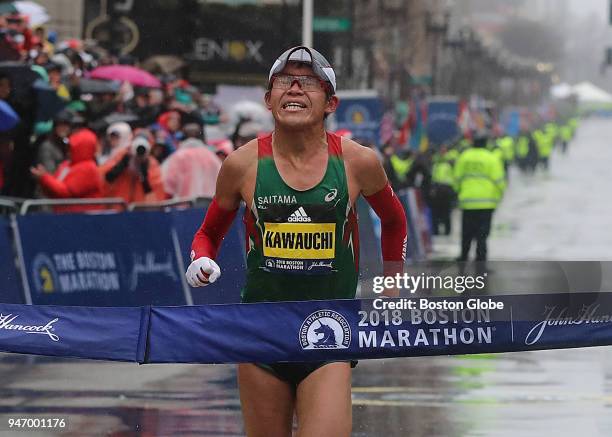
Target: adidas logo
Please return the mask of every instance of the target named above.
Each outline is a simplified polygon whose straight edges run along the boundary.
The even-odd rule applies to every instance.
[[[298,209],[291,214],[288,218],[288,222],[312,222],[311,218],[307,215],[303,207],[299,207]]]

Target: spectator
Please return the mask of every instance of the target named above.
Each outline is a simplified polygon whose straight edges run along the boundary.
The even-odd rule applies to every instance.
[[[181,119],[179,111],[168,111],[161,114],[158,118],[157,122],[160,128],[168,134],[167,139],[167,146],[169,154],[173,152],[177,149],[179,143],[184,137],[181,131]]]
[[[106,137],[103,146],[98,158],[98,162],[102,165],[115,153],[120,149],[129,147],[133,139],[132,129],[126,122],[117,122],[112,124],[107,128]]]
[[[134,137],[129,147],[120,148],[101,166],[100,170],[105,182],[103,191],[105,197],[121,197],[128,203],[137,202],[154,202],[166,199],[164,191],[159,163],[150,153],[154,137],[147,131],[143,130]]]
[[[0,193],[4,193],[5,178],[8,169],[10,165],[13,148],[13,143],[12,138],[3,131],[0,135]]]
[[[134,91],[134,98],[126,103],[127,110],[135,115],[139,118],[140,125],[147,126],[155,123],[157,115],[159,114],[159,106],[152,105],[148,90],[143,88],[136,88]]]
[[[72,115],[67,111],[62,111],[55,116],[53,120],[53,129],[46,137],[38,149],[37,158],[37,163],[42,165],[49,173],[55,173],[58,167],[66,158],[68,150],[68,139],[71,129],[71,121]]]
[[[58,96],[66,100],[70,100],[71,95],[67,87],[63,84],[62,79],[62,66],[58,64],[54,63],[48,63],[46,67],[49,79],[49,83],[57,92]]]
[[[38,181],[44,193],[49,197],[58,199],[79,198],[102,198],[102,183],[95,160],[95,154],[97,146],[97,137],[91,130],[82,129],[69,136],[70,154],[70,160],[62,163],[52,176],[42,164],[30,169],[31,173]],[[71,205],[54,207],[55,212],[83,212],[101,209],[99,205]]]
[[[250,119],[244,118],[240,118],[236,126],[231,138],[235,149],[239,148],[253,139],[257,138],[258,134],[263,131],[263,126],[256,122],[250,121]]]
[[[152,149],[150,153],[160,164],[164,162],[167,157],[171,154],[169,146],[169,134],[163,129],[158,128],[153,130],[154,142]]]
[[[220,139],[215,141],[211,141],[211,144],[214,148],[217,156],[222,162],[234,149],[231,140],[227,139]]]
[[[215,192],[216,179],[221,167],[221,161],[217,156],[202,140],[202,134],[201,127],[196,124],[189,124],[184,127],[184,132],[187,139],[180,143],[179,149],[167,158],[162,167],[162,172],[165,191],[168,196],[176,198],[188,198],[203,197],[212,198]]]

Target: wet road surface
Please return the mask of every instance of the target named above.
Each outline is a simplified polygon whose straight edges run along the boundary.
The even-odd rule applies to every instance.
[[[608,436],[612,435],[612,348],[596,348],[472,356],[420,358],[362,361],[353,373],[354,436]],[[173,365],[145,365],[39,358],[14,355],[0,355],[0,436],[103,436],[126,437],[165,436],[239,436],[243,434],[233,366]],[[612,208],[609,201],[610,166],[612,149],[607,139],[612,137],[612,120],[587,120],[582,124],[567,156],[554,153],[549,174],[540,173],[528,178],[512,173],[511,185],[495,217],[489,250],[492,258],[514,260],[529,259],[612,260],[612,234],[609,230]],[[64,417],[68,428],[33,432],[8,430],[7,419],[19,417]],[[458,243],[457,222],[454,236],[435,239],[436,257],[445,258],[456,256]]]

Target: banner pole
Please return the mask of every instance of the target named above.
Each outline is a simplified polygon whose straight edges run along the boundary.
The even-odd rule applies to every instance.
[[[22,281],[25,303],[32,306],[32,297],[27,275],[20,235],[16,217],[15,215],[11,215],[11,226],[13,233],[14,241],[17,252],[17,257],[20,274]]]

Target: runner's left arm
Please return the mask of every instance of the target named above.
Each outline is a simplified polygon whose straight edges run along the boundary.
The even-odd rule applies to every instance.
[[[362,194],[366,200],[381,220],[381,245],[383,261],[383,271],[385,276],[394,276],[398,274],[402,274],[406,255],[407,233],[407,223],[405,213],[401,203],[391,187],[380,162],[373,151],[366,149],[360,155],[356,173]],[[398,294],[396,290],[391,294]]]

